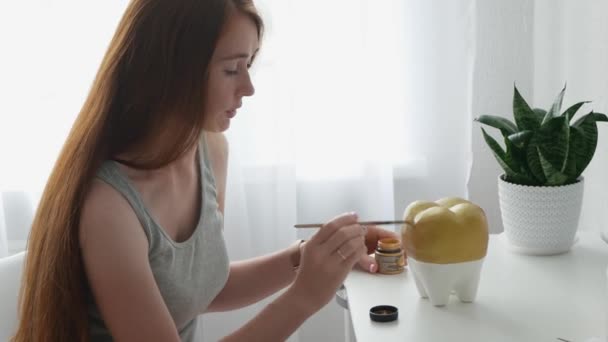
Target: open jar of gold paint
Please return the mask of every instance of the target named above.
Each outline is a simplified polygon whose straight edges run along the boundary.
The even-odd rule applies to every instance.
[[[386,238],[378,241],[378,243],[375,252],[375,259],[378,264],[378,272],[382,274],[398,274],[404,271],[405,259],[401,243],[398,239],[392,238]]]

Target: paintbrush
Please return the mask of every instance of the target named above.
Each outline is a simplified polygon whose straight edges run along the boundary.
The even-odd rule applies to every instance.
[[[361,225],[388,225],[403,224],[407,222],[408,221],[366,221],[364,222],[357,222]],[[323,226],[323,224],[317,223],[313,223],[309,224],[297,224],[293,226],[296,228],[319,228]]]

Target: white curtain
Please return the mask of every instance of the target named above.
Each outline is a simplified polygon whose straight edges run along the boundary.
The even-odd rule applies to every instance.
[[[0,1],[0,118],[0,204],[0,212],[4,211],[4,220],[0,224],[0,253],[15,252],[24,248],[34,211],[49,173],[68,132],[89,90],[92,81],[115,28],[126,5],[127,0],[95,1],[63,0],[59,1],[26,0],[22,1]],[[3,248],[2,240],[5,235],[9,243]]]

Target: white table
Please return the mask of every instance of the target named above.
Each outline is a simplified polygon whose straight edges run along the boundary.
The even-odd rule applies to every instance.
[[[459,302],[455,296],[451,296],[450,303],[443,307],[435,307],[426,299],[419,298],[412,274],[408,270],[398,275],[369,274],[361,271],[352,271],[344,282],[354,334],[357,341],[401,341],[422,342],[429,341],[472,342],[477,341],[508,342],[559,342],[558,337],[573,342],[584,342],[593,337],[605,338],[607,330],[608,289],[606,283],[606,269],[608,265],[608,244],[601,239],[599,234],[578,232],[579,239],[570,252],[561,255],[545,257],[519,255],[509,251],[503,234],[491,236],[487,255],[484,262],[476,301],[469,304]],[[369,320],[369,308],[381,304],[389,304],[399,307],[399,317],[397,321],[386,323],[379,323]]]

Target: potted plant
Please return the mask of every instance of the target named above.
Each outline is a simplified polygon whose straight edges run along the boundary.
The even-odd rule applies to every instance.
[[[597,145],[598,131],[596,121],[608,121],[608,117],[604,114],[591,112],[575,119],[576,112],[588,101],[578,102],[561,113],[561,108],[566,87],[563,88],[548,111],[536,108],[532,109],[514,86],[513,107],[514,123],[506,118],[483,114],[474,120],[499,130],[504,140],[504,148],[482,128],[482,135],[505,173],[498,177],[500,208],[505,234],[512,249],[525,254],[547,255],[567,252],[574,243],[581,209],[584,184],[582,173],[591,161]]]

